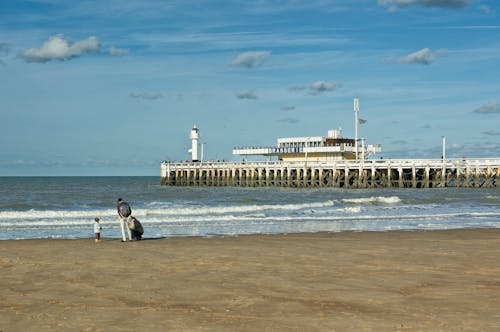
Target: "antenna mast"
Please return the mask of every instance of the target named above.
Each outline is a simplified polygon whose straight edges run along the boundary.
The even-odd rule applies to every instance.
[[[358,120],[359,104],[359,100],[358,98],[354,98],[354,104],[355,122],[355,156],[356,162],[358,159],[358,126],[359,122]]]

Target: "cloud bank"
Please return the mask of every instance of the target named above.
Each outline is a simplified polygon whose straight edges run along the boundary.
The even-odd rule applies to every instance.
[[[262,65],[269,56],[271,52],[265,51],[255,51],[251,52],[247,52],[239,54],[231,63],[231,65],[237,67],[252,68],[257,67]]]
[[[391,9],[404,8],[413,5],[424,7],[436,7],[456,9],[465,7],[470,4],[470,0],[379,0],[378,3],[383,6],[389,7]]]
[[[78,57],[84,54],[96,52],[100,51],[100,43],[96,37],[92,36],[84,40],[79,41],[72,44],[62,35],[56,35],[51,37],[38,48],[31,48],[18,55],[28,62],[44,63],[53,60],[67,60]]]

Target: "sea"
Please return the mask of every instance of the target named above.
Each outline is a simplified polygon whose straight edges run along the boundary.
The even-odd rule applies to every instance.
[[[93,222],[95,217],[99,217],[103,228],[101,236],[105,238],[121,238],[116,208],[118,197],[128,201],[132,208],[132,214],[142,222],[145,231],[144,238],[237,236],[248,234],[275,234],[354,231],[433,230],[476,228],[500,228],[500,190],[476,188],[471,189],[457,188],[413,189],[386,188],[382,189],[297,188],[199,187],[177,187],[160,185],[160,177],[0,177],[0,240],[35,239],[45,238],[56,239],[73,239],[93,237]]]

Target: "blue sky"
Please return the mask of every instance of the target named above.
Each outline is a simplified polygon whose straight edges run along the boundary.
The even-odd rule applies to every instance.
[[[201,141],[205,144],[205,159],[239,160],[230,153],[234,146],[273,146],[278,137],[326,135],[328,129],[342,128],[345,137],[354,137],[353,98],[360,98],[360,117],[368,121],[360,127],[360,135],[370,144],[382,144],[383,158],[440,158],[442,136],[446,136],[447,157],[500,157],[500,4],[493,0],[280,0],[272,1],[113,0],[85,1],[57,0],[0,0],[0,175],[158,175],[161,160],[184,160],[189,158],[189,132],[194,123],[200,128]]]

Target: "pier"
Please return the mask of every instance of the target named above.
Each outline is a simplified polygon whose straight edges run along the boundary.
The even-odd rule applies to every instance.
[[[222,186],[245,187],[278,187],[315,188],[319,187],[363,189],[370,188],[444,188],[448,187],[467,188],[500,188],[500,158],[478,159],[459,159],[408,159],[364,160],[314,161],[302,161],[298,162],[288,161],[232,162],[192,162],[180,163],[162,162],[161,167],[161,184],[171,186]]]

